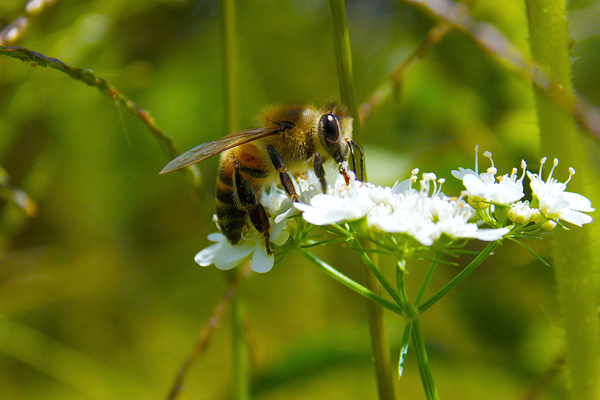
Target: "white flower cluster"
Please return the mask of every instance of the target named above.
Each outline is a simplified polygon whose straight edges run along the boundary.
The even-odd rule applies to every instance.
[[[423,245],[430,246],[444,234],[452,238],[470,238],[488,241],[499,240],[509,232],[509,228],[495,229],[479,229],[477,225],[468,221],[475,215],[474,211],[464,200],[446,197],[441,191],[442,180],[436,181],[436,176],[431,173],[423,173],[419,191],[411,187],[416,180],[417,170],[413,170],[411,178],[391,188],[355,181],[353,175],[348,186],[342,177],[337,180],[332,194],[320,194],[310,199],[310,204],[297,203],[293,205],[302,212],[304,220],[315,225],[327,225],[340,222],[357,220],[365,217],[369,229],[375,232],[381,232],[405,234],[413,238]]]
[[[535,174],[527,171],[527,164],[522,160],[521,167],[524,173],[518,178],[516,167],[510,175],[495,177],[497,171],[492,160],[490,151],[483,154],[490,159],[492,166],[484,173],[479,174],[474,170],[460,168],[451,172],[455,177],[462,180],[466,189],[463,194],[475,208],[482,209],[489,208],[493,211],[498,207],[509,207],[508,216],[510,220],[518,224],[539,223],[542,229],[551,230],[562,220],[578,226],[592,222],[592,217],[584,213],[593,211],[590,200],[579,194],[565,191],[567,184],[575,173],[574,168],[569,168],[570,175],[565,183],[558,182],[552,175],[558,164],[558,159],[554,159],[553,167],[546,181],[544,181],[542,171],[547,158],[545,157],[541,160],[539,173]],[[524,197],[523,186],[523,180],[526,174],[529,178],[533,197],[531,203],[520,200]]]
[[[272,268],[274,263],[274,256],[267,253],[263,235],[253,228],[243,232],[241,241],[235,245],[231,245],[222,233],[211,233],[207,239],[217,243],[199,252],[194,259],[200,266],[208,266],[214,264],[218,269],[225,270],[231,269],[243,262],[252,254],[251,265],[252,270],[259,273],[269,272]],[[267,210],[270,216],[270,242],[276,245],[283,245],[290,235],[284,231],[290,212],[294,210],[291,199],[287,197],[284,191],[272,185],[269,190],[264,192],[261,202]],[[309,189],[301,193],[309,193]],[[216,214],[213,219],[216,223]]]
[[[540,213],[548,219],[547,224],[542,226],[548,230],[554,228],[559,220],[563,220],[578,226],[592,222],[592,217],[583,213],[595,211],[591,206],[591,201],[585,197],[579,194],[565,191],[567,184],[575,173],[574,168],[569,168],[570,175],[565,183],[558,182],[552,175],[558,163],[558,159],[554,159],[553,167],[546,181],[543,180],[542,173],[543,166],[546,161],[545,156],[541,161],[539,174],[534,174],[528,171],[527,174],[531,181],[531,187],[533,194],[533,200],[532,204],[538,208]]]
[[[583,213],[594,211],[589,200],[585,196],[564,191],[575,170],[570,169],[571,176],[564,184],[551,177],[557,165],[557,159],[546,181],[542,179],[542,168],[546,160],[542,159],[539,174],[533,174],[526,170],[527,164],[523,161],[521,167],[523,171],[519,176],[516,168],[508,175],[496,177],[497,171],[489,152],[484,152],[493,165],[481,174],[476,171],[462,168],[451,172],[456,178],[461,179],[466,189],[459,198],[445,196],[441,190],[444,179],[437,179],[434,173],[423,173],[419,189],[411,187],[417,181],[417,169],[413,170],[410,178],[389,188],[357,181],[351,172],[348,185],[340,175],[334,186],[328,188],[326,195],[320,192],[320,184],[314,173],[309,172],[306,177],[298,179],[296,190],[299,195],[299,202],[293,203],[282,190],[273,185],[263,195],[261,202],[267,210],[271,219],[270,241],[277,246],[281,246],[289,239],[289,233],[286,228],[291,217],[301,212],[305,221],[314,225],[328,225],[360,220],[366,223],[369,235],[392,234],[415,240],[424,246],[431,246],[442,237],[453,239],[467,238],[485,241],[495,241],[504,238],[518,225],[539,224],[540,229],[552,229],[562,220],[579,226],[591,222],[593,218]],[[213,264],[220,269],[230,269],[241,263],[252,255],[251,268],[257,272],[268,272],[274,264],[274,256],[267,254],[263,236],[251,227],[243,236],[239,244],[231,245],[221,233],[214,233],[208,236],[215,244],[199,252],[194,260],[203,267]],[[530,178],[533,197],[531,203],[520,201],[524,196],[523,181],[526,175]],[[494,219],[494,213],[506,216],[511,222]],[[491,225],[494,229],[481,229],[482,222]]]

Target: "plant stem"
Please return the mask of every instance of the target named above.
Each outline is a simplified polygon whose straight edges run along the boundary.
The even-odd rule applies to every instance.
[[[418,364],[422,382],[425,393],[428,400],[437,400],[439,399],[429,364],[427,353],[420,325],[420,318],[416,317],[412,322],[412,329],[411,336]]]
[[[234,392],[234,400],[246,400],[250,399],[249,366],[249,351],[247,346],[247,342],[245,338],[245,332],[243,310],[243,300],[239,292],[237,295],[232,297],[232,342],[233,364]]]
[[[382,306],[399,315],[403,314],[402,310],[400,306],[384,298],[342,274],[310,252],[300,247],[298,250],[306,258],[324,271],[328,275],[336,280],[345,286],[373,302],[375,302]]]
[[[237,39],[235,12],[235,0],[223,0],[221,7],[221,20],[223,55],[224,83],[224,135],[237,131],[239,127],[239,107]],[[232,345],[234,388],[234,400],[250,400],[249,363],[249,351],[247,345],[243,320],[243,296],[239,292],[232,300]]]
[[[237,42],[236,28],[235,5],[235,0],[223,0],[221,10],[223,54],[224,82],[224,105],[225,117],[224,134],[227,135],[239,130],[239,94],[238,90],[239,86],[238,71]]]
[[[596,169],[596,163],[589,160],[583,138],[579,136],[573,116],[575,98],[572,91],[567,26],[566,0],[527,0],[529,21],[531,52],[536,62],[548,71],[554,85],[549,90],[556,98],[565,99],[561,107],[542,93],[536,90],[536,103],[542,150],[545,154],[555,156],[568,166],[572,166],[584,176],[574,180],[569,185],[570,192],[598,194],[589,183],[593,181],[589,174]],[[590,227],[573,229],[567,232],[561,229],[555,229],[552,251],[565,337],[569,383],[572,399],[591,400],[600,398],[600,334],[596,296],[599,291],[597,278],[600,267],[591,257]]]
[[[437,259],[438,259],[440,254],[436,253],[436,260],[432,261],[426,276],[415,301],[415,306],[419,306],[421,303],[427,289],[432,279],[438,263]]]
[[[92,70],[79,68],[68,65],[55,58],[47,57],[41,54],[25,48],[19,47],[8,47],[0,46],[0,56],[5,55],[9,57],[21,60],[33,66],[46,67],[57,70],[66,74],[72,78],[80,81],[90,86],[96,87],[99,91],[110,97],[118,106],[123,108],[135,116],[144,123],[159,145],[164,154],[170,159],[179,155],[180,151],[175,148],[171,138],[158,127],[154,119],[147,110],[141,108],[102,78],[96,75]],[[199,170],[196,165],[192,165],[183,170],[187,180],[193,190],[202,198],[204,197],[204,189],[201,183],[202,178]]]
[[[417,307],[418,313],[421,314],[429,308],[439,300],[447,293],[466,278],[471,273],[487,258],[500,243],[499,241],[495,241],[489,243],[485,249],[466,267],[438,292],[423,304]]]
[[[383,308],[378,304],[372,301],[368,301],[367,303],[371,333],[372,344],[376,367],[379,396],[380,400],[391,400],[395,399],[394,383],[392,378],[391,357]],[[381,292],[381,286],[369,269],[363,265],[363,274],[366,287],[372,289],[378,296]],[[376,269],[377,255],[371,255],[374,262],[373,265]]]
[[[354,94],[353,71],[350,42],[344,0],[329,0],[329,11],[334,37],[334,43],[337,65],[340,94],[342,100],[348,108],[353,118],[353,140],[363,149],[363,141],[358,111]],[[367,180],[366,170],[364,173],[365,180]]]
[[[361,258],[365,264],[392,298],[396,303],[400,305],[401,303],[397,293],[381,272],[373,262],[367,253],[361,248],[363,247],[358,247],[357,250]]]
[[[407,326],[405,329],[405,336],[410,335],[417,360],[424,391],[428,400],[433,400],[438,399],[438,396],[430,366],[428,360],[424,339],[420,327],[420,315],[417,309],[412,306],[405,288],[404,275],[405,275],[400,260],[396,269],[397,285],[400,299],[402,300],[402,306],[407,316]],[[407,338],[403,338],[403,346],[406,339]]]
[[[329,8],[334,38],[334,44],[337,64],[340,93],[343,101],[348,107],[353,118],[353,140],[363,149],[363,144],[359,116],[354,94],[352,63],[350,44],[344,0],[329,0]],[[369,316],[374,356],[375,357],[379,396],[383,400],[391,400],[395,399],[394,384],[392,378],[391,360],[383,309],[379,305],[372,302],[367,303]],[[381,287],[365,265],[362,265],[366,288],[379,296],[381,292]],[[373,264],[377,269],[377,257],[372,255]],[[362,172],[365,180],[367,180],[366,167]]]

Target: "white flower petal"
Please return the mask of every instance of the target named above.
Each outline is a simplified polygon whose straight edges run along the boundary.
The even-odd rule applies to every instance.
[[[451,173],[454,177],[460,180],[464,180],[462,179],[467,175],[473,175],[478,176],[478,174],[474,171],[470,169],[465,169],[461,167],[460,166],[458,170],[452,170]]]
[[[216,233],[212,233],[207,236],[208,240],[215,242],[219,242],[227,239],[225,237],[222,233],[214,232]]]
[[[277,223],[281,222],[288,218],[289,218],[298,213],[298,211],[296,208],[292,207],[286,211],[280,214],[275,217],[274,222]]]
[[[202,266],[208,266],[214,263],[214,261],[217,257],[219,252],[222,247],[222,243],[217,243],[204,249],[198,253],[195,257],[195,262]]]
[[[254,243],[246,240],[241,240],[237,245],[232,245],[227,242],[223,245],[223,249],[222,253],[218,258],[219,263],[225,264],[242,260],[250,254],[254,249]]]
[[[360,211],[358,205],[354,204],[351,199],[337,197],[332,195],[320,194],[313,198],[310,205],[299,203],[293,204],[296,208],[303,212],[303,218],[308,222],[315,225],[327,225],[340,222],[346,220],[351,220],[358,219],[364,215]]]
[[[476,232],[473,238],[484,241],[494,241],[502,239],[504,236],[510,232],[510,228],[502,228],[498,229],[481,229]]]
[[[570,210],[561,210],[559,219],[581,227],[585,224],[590,223],[593,221],[592,217],[586,214],[582,213],[578,211]]]
[[[430,235],[423,234],[422,232],[416,232],[411,235],[411,236],[424,246],[429,246],[433,245],[434,241],[434,238]]]
[[[566,183],[558,182],[552,175],[554,170],[558,164],[558,160],[555,158],[553,167],[545,182],[542,176],[542,166],[539,174],[528,173],[535,203],[539,204],[539,210],[545,217],[551,220],[563,220],[578,226],[592,222],[592,217],[581,212],[590,212],[596,210],[591,205],[591,201],[585,197],[579,194],[570,192],[564,192],[567,186]],[[575,172],[570,168],[571,175],[567,181],[568,183]],[[543,166],[546,160],[544,157],[541,164]]]
[[[237,260],[229,262],[225,262],[218,260],[214,262],[215,267],[220,270],[229,270],[241,264],[244,260],[245,259],[239,259],[241,260]]]
[[[271,270],[273,266],[274,262],[274,255],[267,255],[266,248],[258,244],[257,244],[255,248],[253,256],[251,262],[251,268],[254,272],[261,273],[265,273]]]
[[[283,231],[276,239],[270,241],[276,245],[280,246],[284,244],[290,236],[288,232]]]
[[[463,178],[463,184],[467,190],[467,191],[476,196],[483,198],[487,197],[488,191],[488,187],[478,176],[471,174],[466,174]]]
[[[590,200],[581,194],[569,192],[563,192],[562,195],[563,199],[568,201],[571,209],[576,211],[589,212],[595,211]]]

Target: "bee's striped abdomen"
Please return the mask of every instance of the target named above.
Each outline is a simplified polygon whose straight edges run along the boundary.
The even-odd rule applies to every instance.
[[[236,198],[234,193],[233,180],[233,164],[223,162],[219,171],[216,193],[216,212],[218,224],[222,232],[231,244],[236,244],[240,241],[243,230],[247,223],[248,212],[240,208],[236,203]]]
[[[254,146],[248,145],[243,148],[244,152],[239,148],[233,149],[223,154],[217,182],[216,199],[216,207],[217,221],[222,232],[232,245],[238,243],[244,230],[248,224],[248,216],[256,207],[259,202],[263,179],[268,175],[270,171],[265,171],[257,154],[257,150]]]

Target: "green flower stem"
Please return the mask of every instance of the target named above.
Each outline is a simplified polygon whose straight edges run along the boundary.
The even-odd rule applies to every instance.
[[[431,264],[423,283],[416,298],[415,303],[416,306],[420,305],[423,298],[428,287],[430,283],[437,266],[439,254],[436,253],[436,258]]]
[[[382,297],[342,274],[310,252],[300,247],[298,250],[306,258],[324,271],[328,275],[336,280],[345,286],[366,298],[399,315],[403,314],[402,309],[396,304]]]
[[[235,0],[223,0],[221,7],[221,19],[224,75],[224,135],[237,131],[239,127],[239,106],[237,40],[235,12]],[[249,353],[248,344],[246,340],[243,319],[243,296],[239,292],[232,300],[232,352],[233,358],[234,400],[250,400]]]
[[[385,320],[384,309],[378,304],[368,300],[367,307],[369,316],[372,344],[377,376],[378,390],[380,400],[394,400],[395,396],[391,359],[391,355],[387,332],[387,325]],[[371,272],[369,268],[364,265],[362,267],[365,285],[378,295],[381,293],[381,286],[379,282]],[[377,266],[378,256],[374,254],[371,256],[373,269],[378,270]]]
[[[417,311],[413,308],[407,294],[405,287],[404,279],[405,271],[404,269],[405,265],[405,261],[398,261],[396,271],[396,276],[397,288],[401,305],[405,315],[408,322],[410,322],[415,319],[418,315]]]
[[[221,8],[221,26],[223,50],[224,85],[225,89],[224,94],[224,105],[225,117],[224,134],[228,135],[239,130],[239,89],[237,46],[236,24],[235,13],[235,0],[223,0]]]
[[[428,400],[437,400],[439,399],[429,364],[424,341],[420,325],[420,318],[418,317],[412,321],[412,329],[411,336],[418,364],[422,382],[425,393]]]
[[[398,290],[402,303],[403,308],[407,316],[407,326],[404,333],[405,335],[410,335],[417,360],[424,391],[428,400],[438,399],[438,396],[430,366],[429,364],[424,341],[420,326],[420,315],[417,309],[413,308],[408,298],[405,286],[404,279],[405,274],[404,271],[403,261],[399,261],[396,273]],[[404,360],[402,352],[400,363]],[[405,342],[406,338],[403,338],[403,347]],[[401,364],[399,364],[399,371],[401,371]],[[404,346],[401,351],[405,351]]]
[[[400,315],[404,314],[398,305],[383,298],[378,294],[370,290],[350,279],[333,268],[308,251],[303,248],[297,249],[308,259],[330,276],[350,289],[370,300],[368,303],[373,344],[378,377],[378,382],[379,398],[385,400],[393,400],[395,395],[391,372],[391,362],[389,349],[385,333],[385,326],[381,306],[386,308]],[[376,282],[368,268],[364,267],[366,271],[365,278],[370,278],[366,283],[372,287]]]
[[[379,269],[372,261],[368,254],[361,247],[357,247],[357,250],[362,260],[385,289],[392,298],[397,304],[401,305],[401,301],[397,293],[391,285],[383,275]]]
[[[341,99],[348,108],[353,118],[353,140],[363,149],[363,141],[358,110],[355,99],[354,93],[352,60],[349,35],[344,0],[329,0],[329,11],[334,37],[334,45],[336,56],[339,84]],[[366,181],[367,179],[366,169],[363,174]]]
[[[433,305],[452,289],[461,282],[481,264],[487,257],[491,255],[494,250],[500,243],[500,241],[495,241],[489,243],[485,249],[466,267],[437,293],[424,303],[417,307],[418,313],[421,314]]]
[[[232,350],[233,358],[234,400],[246,400],[250,399],[249,366],[249,350],[245,336],[245,332],[243,310],[243,299],[239,292],[237,295],[232,297]]]
[[[353,118],[353,140],[363,149],[363,144],[359,116],[354,94],[352,63],[350,44],[344,0],[329,0],[330,19],[332,24],[340,90],[342,100],[348,107]],[[389,346],[383,310],[380,306],[372,302],[368,302],[368,307],[374,355],[376,366],[379,394],[381,400],[393,400],[395,396],[391,365]],[[379,297],[381,291],[379,283],[372,275],[367,267],[362,265],[366,287]],[[365,180],[367,180],[367,172],[365,168],[362,172]],[[377,268],[376,256],[372,255],[373,263]]]
[[[527,0],[531,51],[534,60],[551,76],[552,86],[546,91],[553,94],[552,98],[536,90],[536,105],[543,154],[560,158],[561,165],[572,166],[582,176],[569,183],[569,191],[598,196],[597,188],[588,183],[595,181],[591,174],[597,167],[596,162],[590,162],[589,149],[595,147],[587,145],[578,133],[573,114],[576,100],[572,90],[566,0]],[[596,294],[600,292],[597,278],[600,273],[600,267],[592,257],[590,234],[593,226],[568,230],[558,229],[553,230],[552,252],[565,338],[569,385],[572,399],[583,400],[600,399],[600,331],[596,298]]]

